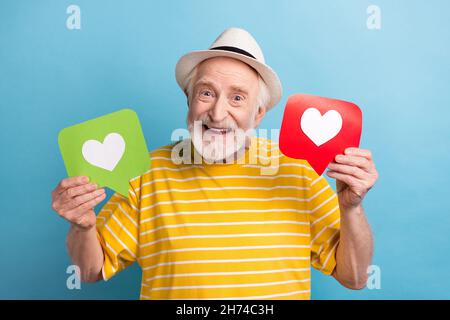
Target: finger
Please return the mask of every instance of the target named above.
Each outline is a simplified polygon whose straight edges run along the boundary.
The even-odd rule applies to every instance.
[[[100,195],[104,194],[105,190],[102,188],[91,192],[78,196],[67,202],[64,206],[64,210],[68,211],[73,209],[95,198]]]
[[[351,175],[338,172],[329,170],[328,172],[327,170],[327,175],[346,184],[352,189],[363,189],[364,184],[361,180]]]
[[[68,188],[78,186],[86,183],[89,182],[89,178],[86,176],[75,176],[73,177],[69,177],[62,180],[61,181],[55,189],[54,191],[57,195],[63,192]]]
[[[356,155],[364,157],[369,160],[373,159],[372,158],[372,154],[370,150],[351,147],[349,148],[345,149],[344,153],[347,155]]]
[[[64,192],[60,194],[62,203],[65,203],[71,200],[75,197],[81,195],[85,194],[92,191],[96,190],[97,186],[95,183],[89,183],[78,186],[66,189]]]
[[[92,199],[68,211],[66,214],[67,219],[71,221],[78,219],[83,214],[94,208],[95,206],[105,199],[106,195],[105,193],[100,195],[99,195]]]
[[[337,155],[335,158],[335,162],[342,164],[350,165],[359,167],[360,168],[369,173],[371,172],[373,167],[373,163],[371,161],[364,157],[359,156],[341,155]]]
[[[351,175],[359,179],[363,180],[367,178],[367,174],[365,171],[358,167],[344,164],[340,164],[333,162],[331,162],[328,167],[331,171],[337,171],[335,172]]]

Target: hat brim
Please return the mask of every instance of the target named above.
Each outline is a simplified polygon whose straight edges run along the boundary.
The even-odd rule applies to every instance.
[[[197,51],[193,51],[182,56],[177,63],[175,70],[177,83],[184,92],[187,85],[186,80],[189,74],[198,64],[207,59],[215,57],[230,57],[241,61],[247,64],[256,70],[266,84],[269,90],[270,100],[266,108],[267,111],[274,107],[281,99],[282,91],[281,83],[276,73],[268,66],[250,57],[237,53],[224,50],[201,50]]]

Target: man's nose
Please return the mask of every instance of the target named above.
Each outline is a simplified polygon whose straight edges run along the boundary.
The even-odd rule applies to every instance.
[[[216,101],[216,102],[212,107],[210,110],[209,114],[211,119],[215,123],[220,123],[226,118],[228,114],[227,107],[227,103],[226,98],[221,95]]]

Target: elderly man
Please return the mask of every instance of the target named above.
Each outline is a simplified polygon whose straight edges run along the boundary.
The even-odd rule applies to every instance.
[[[274,71],[266,65],[260,47],[249,33],[242,29],[232,28],[224,31],[208,50],[195,51],[183,56],[177,64],[176,77],[188,100],[187,125],[193,137],[158,149],[151,153],[151,168],[144,174],[131,180],[128,199],[115,193],[96,217],[93,208],[105,198],[104,190],[89,182],[87,177],[64,178],[53,192],[53,209],[71,223],[67,241],[71,259],[80,267],[82,281],[106,280],[137,261],[142,269],[141,299],[310,299],[310,265],[339,280],[346,287],[359,290],[365,286],[372,253],[372,235],[364,214],[362,199],[378,178],[370,151],[356,148],[349,148],[329,165],[328,176],[336,179],[337,195],[323,177],[318,175],[305,160],[292,159],[279,154],[277,144],[267,139],[257,138],[244,134],[244,139],[237,139],[236,132],[248,132],[257,127],[269,109],[276,105],[281,96],[281,85]],[[276,171],[271,174],[261,174],[262,164],[251,162],[252,157],[266,162],[276,158]],[[204,159],[200,162],[181,161],[185,160]],[[256,154],[249,150],[264,150]]]

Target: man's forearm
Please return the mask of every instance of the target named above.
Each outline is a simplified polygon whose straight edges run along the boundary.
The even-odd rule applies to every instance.
[[[367,279],[367,269],[371,262],[373,251],[373,242],[371,230],[364,213],[362,205],[351,209],[341,208],[341,222],[340,241],[337,249],[336,258],[337,263],[335,271],[333,275],[342,285],[352,289],[361,289],[366,285]]]
[[[81,280],[87,282],[94,282],[102,279],[101,271],[103,266],[104,257],[102,248],[97,236],[95,227],[88,230],[84,230],[78,227],[71,225],[67,238],[67,245],[70,256],[74,264],[80,268]]]

